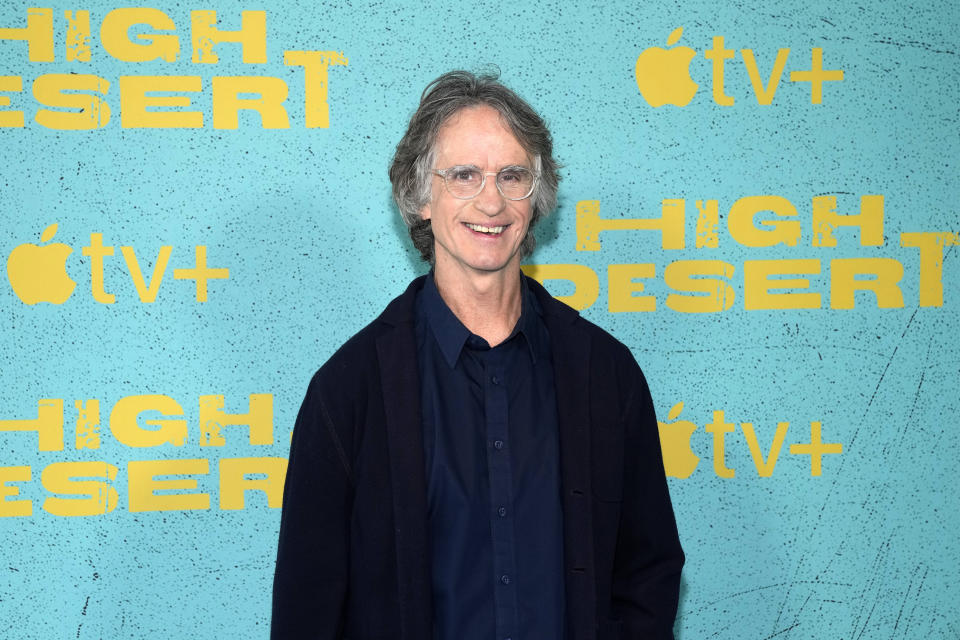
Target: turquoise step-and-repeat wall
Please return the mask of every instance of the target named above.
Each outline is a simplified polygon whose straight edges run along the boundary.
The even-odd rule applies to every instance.
[[[960,346],[960,186],[960,10],[955,2],[527,2],[179,2],[139,7],[97,0],[0,3],[0,259],[0,638],[46,639],[266,638],[283,481],[292,423],[312,372],[423,270],[390,197],[386,166],[425,85],[446,70],[499,68],[502,80],[531,102],[550,123],[563,170],[559,209],[537,228],[539,247],[525,270],[629,346],[649,378],[658,413],[666,467],[687,563],[676,630],[680,639],[959,638]]]

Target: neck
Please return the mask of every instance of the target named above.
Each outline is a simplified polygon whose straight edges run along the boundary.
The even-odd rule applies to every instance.
[[[483,338],[492,346],[499,344],[510,335],[521,314],[521,275],[519,264],[509,265],[504,269],[487,273],[473,273],[466,277],[462,272],[458,273],[456,268],[443,268],[439,263],[435,266],[434,279],[439,293],[446,304],[469,331]]]

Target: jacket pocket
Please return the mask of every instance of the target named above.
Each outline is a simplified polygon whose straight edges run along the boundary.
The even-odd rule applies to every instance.
[[[617,620],[601,620],[597,627],[597,640],[620,640],[623,626],[621,621]]]

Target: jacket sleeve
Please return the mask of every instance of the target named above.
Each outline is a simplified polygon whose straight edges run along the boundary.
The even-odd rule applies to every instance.
[[[341,637],[349,571],[349,518],[352,495],[350,468],[341,440],[330,418],[321,390],[321,375],[319,371],[313,378],[295,423],[285,484],[273,593],[271,635],[272,640],[305,638],[331,640]]]
[[[640,369],[630,355],[631,372],[626,378],[630,380],[629,395],[624,411],[625,447],[623,500],[615,558],[612,591],[612,613],[623,623],[621,636],[624,640],[657,639],[674,639],[673,630],[678,604],[681,569],[684,561],[666,480],[660,445],[658,427],[648,386]]]

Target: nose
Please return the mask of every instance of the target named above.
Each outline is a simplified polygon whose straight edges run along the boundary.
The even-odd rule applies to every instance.
[[[506,206],[506,200],[499,191],[496,184],[496,175],[487,175],[484,185],[480,193],[474,197],[474,206],[481,212],[490,217],[493,217],[500,213]]]

